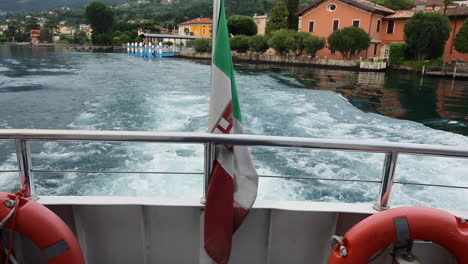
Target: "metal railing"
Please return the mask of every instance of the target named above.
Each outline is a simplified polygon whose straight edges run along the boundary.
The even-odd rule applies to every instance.
[[[302,148],[324,150],[369,152],[374,153],[384,153],[385,157],[381,181],[338,179],[311,177],[272,176],[260,175],[260,177],[270,177],[352,182],[380,183],[380,191],[377,203],[373,206],[377,210],[387,209],[393,183],[463,189],[468,189],[468,186],[459,186],[404,182],[394,182],[394,176],[399,154],[435,156],[449,157],[468,158],[468,147],[445,146],[399,143],[347,140],[339,140],[308,138],[246,135],[225,135],[205,133],[196,133],[174,132],[168,133],[148,132],[110,131],[43,130],[0,130],[0,140],[15,140],[19,170],[5,170],[0,172],[19,172],[21,184],[28,196],[35,196],[33,176],[33,172],[46,172],[57,173],[62,172],[99,173],[173,174],[204,174],[204,191],[206,192],[210,178],[216,145],[233,145]],[[70,141],[127,142],[165,143],[204,144],[204,173],[190,172],[150,172],[85,170],[81,171],[75,170],[32,170],[29,145],[30,141]]]

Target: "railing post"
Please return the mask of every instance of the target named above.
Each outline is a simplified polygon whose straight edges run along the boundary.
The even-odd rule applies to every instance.
[[[15,139],[16,147],[16,154],[19,168],[19,172],[21,187],[24,190],[26,197],[33,197],[35,194],[34,186],[33,177],[31,169],[31,163],[29,146],[27,141],[22,139]]]
[[[379,195],[379,200],[373,207],[375,210],[380,211],[384,210],[389,209],[388,203],[390,196],[393,184],[393,180],[398,156],[398,152],[390,152],[385,154],[385,158],[383,170],[382,180],[381,187]]]
[[[215,144],[213,143],[205,143],[204,146],[204,193],[203,197],[206,197],[207,191],[208,193],[208,188],[213,167],[213,163],[215,158]]]

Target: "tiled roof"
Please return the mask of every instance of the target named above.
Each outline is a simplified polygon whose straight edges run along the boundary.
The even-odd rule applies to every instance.
[[[395,13],[395,11],[391,9],[385,7],[371,2],[366,0],[337,0],[339,1],[348,4],[366,11],[388,15]],[[319,0],[299,11],[295,14],[300,16],[307,12],[309,10],[318,6],[323,2],[327,0]]]
[[[447,16],[452,17],[456,16],[461,17],[468,17],[468,7],[458,7],[456,8],[447,8],[446,13]],[[438,11],[442,13],[443,13],[443,9],[442,9]]]
[[[183,22],[177,25],[182,25],[199,24],[212,24],[213,22],[213,20],[209,18],[198,18]]]
[[[415,10],[398,10],[393,14],[385,17],[385,19],[391,20],[398,19],[408,19],[412,17],[417,11]]]

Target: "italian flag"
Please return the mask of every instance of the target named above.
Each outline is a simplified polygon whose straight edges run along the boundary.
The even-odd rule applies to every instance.
[[[228,263],[231,251],[232,236],[247,215],[255,200],[257,195],[258,177],[252,161],[248,147],[244,146],[218,145],[215,152],[215,159],[206,198],[204,225],[204,247],[209,257],[218,264]],[[243,134],[242,119],[234,75],[229,38],[223,0],[221,0],[213,57],[211,98],[210,103],[209,124],[210,132],[226,134]]]

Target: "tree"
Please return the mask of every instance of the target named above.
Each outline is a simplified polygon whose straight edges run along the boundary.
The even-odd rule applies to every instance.
[[[343,57],[351,59],[353,55],[361,51],[369,48],[371,39],[368,33],[362,29],[358,27],[351,26],[336,31],[331,34],[328,38],[328,45],[330,50],[335,50],[340,52],[343,56]]]
[[[295,14],[297,13],[299,9],[299,5],[300,1],[298,0],[288,0],[287,3],[288,14],[287,18],[288,28],[291,29],[298,29],[298,16]]]
[[[323,49],[325,46],[325,39],[316,36],[310,35],[304,39],[303,42],[304,47],[307,54],[313,57],[315,57],[316,52],[319,50]]]
[[[117,36],[116,36],[112,38],[112,45],[115,46],[120,46],[122,44],[120,38]]]
[[[249,38],[249,45],[251,49],[255,52],[260,53],[264,53],[269,47],[267,41],[265,37],[260,35],[256,35]]]
[[[126,34],[123,34],[119,36],[119,37],[121,41],[121,43],[125,44],[131,42],[131,38]]]
[[[110,45],[112,41],[112,36],[108,37],[107,35],[111,34],[113,30],[114,18],[114,11],[109,7],[103,3],[99,2],[93,2],[86,6],[85,15],[91,26],[93,33],[92,40],[94,44],[103,45]]]
[[[268,41],[269,46],[277,51],[280,55],[284,55],[289,51],[293,51],[297,50],[297,45],[296,41],[295,36],[297,32],[293,30],[285,29],[281,29],[274,32],[273,32],[271,37]]]
[[[236,51],[240,53],[245,53],[249,48],[249,37],[244,35],[239,35],[232,37],[231,40],[230,39],[231,49]]]
[[[454,43],[455,50],[461,53],[468,53],[468,19],[466,19],[457,34],[455,38]]]
[[[51,31],[48,29],[44,29],[46,28],[42,29],[39,37],[40,41],[44,42],[48,42],[52,41],[52,36],[53,36]]]
[[[86,33],[82,31],[76,31],[71,41],[74,44],[82,45],[86,43],[88,40]]]
[[[199,52],[210,52],[211,50],[212,44],[210,39],[195,39],[193,43],[194,46],[196,51]]]
[[[270,36],[273,32],[278,30],[281,29],[287,29],[288,27],[287,16],[288,18],[288,10],[285,3],[281,1],[277,1],[272,9],[271,8],[270,15],[270,19],[266,26],[266,35]]]
[[[409,0],[370,0],[375,3],[391,9],[394,10],[411,10],[415,5],[413,1]]]
[[[431,12],[417,12],[406,22],[404,30],[405,35],[406,51],[407,56],[413,57],[419,60],[430,59],[434,59],[443,55],[445,44],[449,37],[450,31],[449,21],[448,18],[439,13]]]
[[[8,40],[9,39],[11,41],[15,41],[16,36],[17,36],[20,29],[18,25],[18,22],[14,21],[10,21],[8,24],[8,26],[4,33]]]
[[[34,17],[30,17],[26,19],[25,31],[29,33],[32,30],[38,30],[40,29],[40,25],[38,23],[37,19]]]
[[[455,1],[453,0],[443,0],[444,7],[444,11],[443,13],[444,17],[446,15],[446,11],[449,5],[453,3]]]
[[[295,41],[296,41],[297,49],[297,54],[299,55],[303,53],[305,49],[305,45],[304,40],[310,36],[312,36],[308,33],[304,32],[298,32],[296,31],[294,35]]]
[[[233,35],[240,35],[251,36],[256,34],[257,32],[257,26],[254,21],[252,17],[240,15],[232,15],[227,21],[229,33]]]

